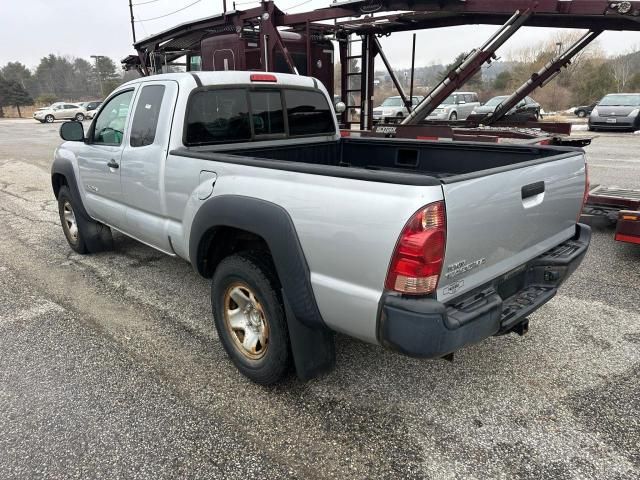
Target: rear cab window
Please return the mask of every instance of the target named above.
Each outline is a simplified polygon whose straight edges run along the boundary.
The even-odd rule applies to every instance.
[[[183,143],[188,146],[210,145],[224,143],[257,141],[275,138],[328,135],[336,134],[335,118],[324,94],[315,89],[282,88],[278,89],[266,87],[262,88],[250,87],[240,88],[206,87],[192,93],[188,102],[184,128]]]

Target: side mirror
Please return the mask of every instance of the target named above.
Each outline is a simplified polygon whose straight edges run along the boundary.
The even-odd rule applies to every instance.
[[[84,141],[84,130],[83,126],[81,122],[73,121],[67,121],[62,124],[60,128],[60,135],[63,140],[68,141]]]
[[[344,112],[346,110],[346,106],[345,103],[340,101],[335,104],[335,109],[336,113],[340,114]]]

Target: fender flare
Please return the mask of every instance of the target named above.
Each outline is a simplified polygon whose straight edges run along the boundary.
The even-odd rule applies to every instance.
[[[204,244],[203,240],[209,231],[218,227],[232,227],[252,233],[264,239],[270,250],[277,273],[292,313],[301,323],[311,328],[326,328],[315,299],[310,278],[310,271],[293,222],[287,211],[282,207],[274,203],[251,197],[236,195],[219,195],[211,198],[204,202],[198,210],[192,222],[189,240],[189,259],[200,275],[204,275]]]
[[[282,295],[294,362],[297,376],[304,381],[314,378],[333,369],[336,362],[335,343],[333,333],[325,324],[317,306],[310,281],[310,272],[293,222],[287,211],[280,206],[270,202],[250,197],[235,195],[220,195],[207,200],[197,212],[192,223],[189,244],[189,256],[192,264],[200,274],[204,276],[204,237],[215,227],[231,227],[250,232],[263,238],[270,250],[282,288]]]
[[[91,218],[84,207],[77,183],[73,166],[69,160],[59,158],[55,158],[51,168],[51,173],[52,189],[57,199],[57,186],[54,180],[54,175],[58,174],[65,177],[67,186],[68,186],[73,200],[75,204],[75,209],[80,211],[78,212],[84,216],[86,220],[91,220]]]

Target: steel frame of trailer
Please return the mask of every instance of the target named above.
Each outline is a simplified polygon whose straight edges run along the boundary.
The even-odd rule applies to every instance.
[[[269,0],[254,8],[242,11],[237,10],[179,25],[134,44],[138,56],[129,56],[123,61],[127,68],[137,68],[143,76],[155,73],[151,69],[163,60],[167,62],[189,54],[191,47],[210,34],[235,32],[239,34],[246,28],[258,29],[261,64],[265,66],[273,65],[276,48],[281,51],[292,73],[297,73],[293,60],[279,33],[279,27],[306,34],[307,42],[307,64],[313,61],[309,53],[312,35],[329,36],[338,41],[341,66],[341,98],[349,101],[350,84],[349,57],[348,48],[350,35],[358,35],[362,39],[360,83],[360,128],[371,130],[373,123],[372,119],[375,57],[380,55],[400,95],[411,112],[413,123],[416,118],[410,98],[405,94],[378,41],[378,37],[396,32],[469,24],[503,24],[502,28],[479,50],[474,50],[461,66],[453,69],[448,76],[448,88],[430,92],[430,109],[447,90],[460,86],[477,72],[483,64],[495,58],[495,50],[506,41],[522,26],[540,26],[589,29],[589,33],[539,72],[533,74],[530,80],[514,92],[488,122],[496,126],[510,127],[499,118],[528,93],[549,81],[603,30],[640,30],[640,1],[582,0],[567,1],[561,0],[353,0],[333,4],[329,7],[302,13],[286,14],[277,8],[273,1]],[[455,126],[459,128],[474,128],[479,125],[472,122]],[[563,129],[558,126],[552,127],[548,124],[536,124],[536,128]],[[343,123],[349,128],[350,124],[346,111],[343,115]],[[399,12],[382,16],[372,16],[376,13]],[[319,22],[334,20],[332,24]],[[427,112],[427,108],[415,108]]]

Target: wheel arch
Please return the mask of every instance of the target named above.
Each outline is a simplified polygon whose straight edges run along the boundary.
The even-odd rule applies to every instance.
[[[205,277],[214,270],[227,246],[217,250],[215,244],[220,241],[229,242],[232,235],[235,244],[240,237],[241,243],[247,242],[255,248],[263,248],[268,251],[282,289],[282,300],[284,305],[294,363],[298,377],[303,380],[308,380],[332,369],[336,361],[334,335],[326,326],[318,308],[312,288],[309,269],[293,222],[287,211],[279,205],[256,198],[234,195],[220,195],[207,200],[198,210],[192,222],[189,243],[189,257],[194,268]]]
[[[285,297],[291,308],[292,312],[299,321],[312,328],[324,327],[325,325],[316,303],[311,284],[309,268],[292,219],[285,209],[271,202],[250,197],[235,195],[221,195],[212,198],[203,203],[194,217],[191,227],[189,245],[189,259],[198,273],[206,278],[211,276],[216,266],[226,253],[237,251],[244,246],[258,250],[263,249],[270,254]]]

